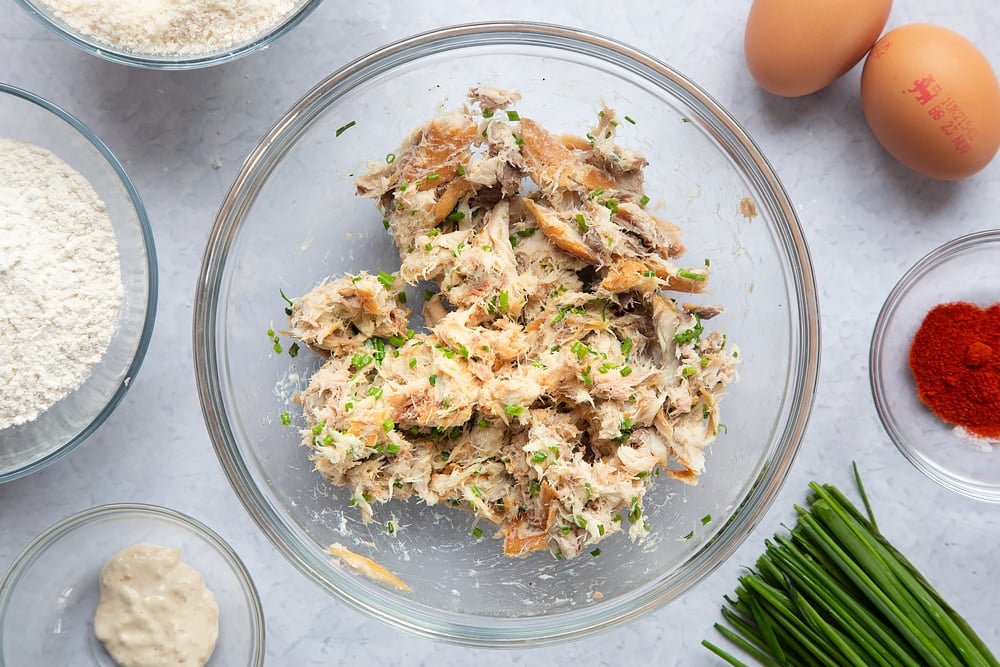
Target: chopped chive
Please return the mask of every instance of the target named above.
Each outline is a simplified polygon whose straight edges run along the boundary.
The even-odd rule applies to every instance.
[[[482,538],[483,534],[483,533],[482,529],[477,526],[472,529],[472,535],[477,539],[478,539]]]
[[[681,269],[676,272],[679,277],[700,282],[706,280],[706,276],[703,274],[685,270]]]
[[[630,375],[633,371],[632,367],[630,366],[625,366],[619,370],[619,372],[622,377],[626,377]]]
[[[633,523],[637,523],[642,515],[642,510],[638,496],[633,496],[631,500],[629,513],[628,516],[629,520]]]
[[[283,426],[287,426],[291,425],[291,417],[289,412],[282,412],[280,415],[280,421]]]
[[[434,182],[440,179],[441,178],[439,174],[435,173],[431,173],[425,177],[425,181],[428,182]]]
[[[636,122],[634,119],[627,115],[626,116],[625,114],[624,119],[631,124],[636,124]]]
[[[370,363],[372,362],[373,358],[369,355],[361,353],[355,353],[352,358],[351,366],[359,370],[362,369]]]
[[[347,130],[356,125],[356,121],[353,120],[348,123],[340,127],[336,130],[335,135],[337,137],[341,136]]]
[[[388,273],[384,271],[380,271],[377,278],[380,284],[382,284],[385,289],[390,289],[395,281],[395,277]]]
[[[437,379],[438,379],[436,374],[431,374],[428,379],[430,386],[435,387],[437,383]]]
[[[601,554],[601,550],[600,548],[596,548],[590,552],[590,556],[596,557],[600,555]]]
[[[509,416],[520,417],[524,412],[524,407],[519,405],[507,405],[505,408],[505,414]]]
[[[703,326],[698,315],[695,313],[695,326],[675,334],[674,337],[675,341],[680,344],[686,344],[698,340],[703,332]]]
[[[499,308],[501,312],[508,312],[509,306],[509,296],[507,290],[502,290],[499,294]]]
[[[293,307],[293,303],[285,294],[282,289],[279,288],[279,293],[281,297],[286,303],[288,307],[286,310],[286,313],[291,314],[287,312]]]
[[[464,176],[466,174],[466,170],[462,164],[458,164],[455,169],[456,169],[456,173],[460,176]]]
[[[702,525],[706,525],[712,521],[712,517],[711,514],[708,514],[701,518],[701,523]]]
[[[494,114],[494,110],[487,108],[482,110],[482,114],[483,118],[487,119],[491,118]]]
[[[381,398],[383,394],[383,389],[380,387],[376,387],[372,386],[369,390],[368,394],[373,397],[377,399]]]
[[[449,222],[459,222],[465,218],[465,213],[461,211],[454,211],[444,218]]]
[[[621,347],[621,351],[622,355],[627,357],[631,350],[633,346],[634,342],[631,337],[626,337],[622,342]]]
[[[682,377],[689,377],[697,374],[697,368],[690,366],[686,366],[682,368]]]
[[[509,110],[505,113],[509,121],[515,122],[520,120],[520,116],[516,110]]]
[[[640,205],[643,206],[647,205],[649,203],[650,199],[647,195],[644,194],[639,200]]]
[[[577,223],[578,230],[581,234],[586,232],[590,229],[583,214],[579,213],[575,215],[575,219]]]
[[[297,357],[297,355],[300,349],[299,345],[294,341],[291,346],[288,348],[288,352],[289,356],[293,358]]]
[[[387,164],[391,164],[395,161],[396,157],[395,153],[390,152],[386,155],[385,160]]]
[[[411,358],[408,363],[409,368],[412,369],[417,365],[417,359],[415,358]]]
[[[531,463],[539,463],[543,462],[547,460],[548,456],[545,452],[536,452],[531,458]]]
[[[382,422],[382,427],[383,431],[388,432],[392,431],[396,427],[392,419],[387,419]]]

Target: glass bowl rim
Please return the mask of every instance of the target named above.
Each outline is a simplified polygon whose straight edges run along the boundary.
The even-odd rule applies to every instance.
[[[203,68],[226,63],[236,60],[266,47],[296,26],[317,8],[323,0],[307,0],[289,16],[266,33],[248,43],[238,47],[204,55],[176,57],[138,54],[118,49],[62,27],[50,15],[52,11],[44,9],[44,3],[37,0],[14,0],[20,5],[42,25],[64,41],[92,55],[115,63],[147,69],[160,70],[183,70]]]
[[[876,318],[869,350],[869,381],[872,398],[881,424],[897,449],[917,470],[942,487],[963,496],[985,502],[1000,503],[1000,486],[992,491],[964,484],[924,462],[913,450],[907,439],[899,429],[885,392],[880,366],[884,339],[898,307],[903,300],[930,270],[966,251],[976,248],[983,244],[1000,244],[1000,228],[977,231],[954,238],[934,248],[911,266],[896,283],[886,298]]]
[[[250,665],[262,667],[264,663],[266,634],[263,610],[258,591],[248,570],[239,555],[220,535],[203,523],[181,512],[163,506],[141,503],[112,503],[97,506],[77,512],[56,522],[30,541],[18,554],[0,581],[0,622],[6,614],[10,597],[23,573],[32,566],[36,557],[43,553],[65,535],[78,529],[85,529],[88,524],[106,517],[121,516],[151,516],[179,523],[217,550],[238,580],[247,600],[251,618],[250,634],[253,640],[253,652]]]
[[[200,403],[212,443],[224,471],[241,503],[277,550],[301,573],[345,604],[387,624],[424,637],[459,645],[501,647],[552,644],[605,631],[673,600],[712,573],[745,541],[776,497],[800,445],[815,397],[820,355],[819,309],[812,264],[799,219],[781,182],[755,142],[729,113],[697,84],[658,59],[617,40],[581,29],[528,21],[463,23],[418,33],[376,49],[337,69],[306,93],[275,123],[246,159],[218,212],[203,258],[194,311],[194,363]],[[570,47],[590,58],[621,67],[637,69],[684,89],[718,126],[713,128],[735,141],[753,165],[758,188],[773,196],[782,213],[773,230],[788,235],[784,240],[799,318],[791,323],[800,354],[789,367],[787,418],[782,431],[771,440],[771,456],[721,531],[681,564],[689,569],[681,583],[666,587],[661,580],[645,586],[648,591],[637,601],[601,603],[602,613],[580,609],[530,618],[517,618],[517,628],[485,628],[497,618],[438,613],[438,618],[416,617],[401,607],[397,616],[378,605],[393,604],[384,597],[359,600],[333,583],[317,568],[317,557],[302,552],[288,526],[258,488],[226,419],[226,409],[217,370],[219,357],[214,338],[217,305],[227,256],[244,216],[277,160],[316,116],[315,105],[336,89],[353,90],[374,73],[386,72],[402,62],[472,46],[526,45],[565,50]]]
[[[115,409],[133,383],[145,357],[151,338],[157,308],[158,292],[158,265],[153,234],[145,207],[135,186],[119,161],[106,144],[80,120],[59,106],[29,91],[0,82],[0,93],[16,97],[42,108],[68,124],[80,133],[102,155],[121,181],[136,213],[146,257],[147,288],[146,293],[146,310],[142,328],[132,360],[116,391],[108,402],[81,431],[61,446],[43,457],[0,475],[0,484],[31,474],[60,459],[78,446],[99,428]]]

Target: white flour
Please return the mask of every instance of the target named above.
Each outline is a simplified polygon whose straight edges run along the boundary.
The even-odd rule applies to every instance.
[[[46,149],[0,137],[0,429],[31,421],[81,384],[106,351],[114,333],[124,291],[115,235],[103,202],[84,177]]]
[[[299,4],[299,0],[41,0],[56,16],[76,31],[124,51],[147,55],[196,56],[224,50],[250,41],[274,27]]]

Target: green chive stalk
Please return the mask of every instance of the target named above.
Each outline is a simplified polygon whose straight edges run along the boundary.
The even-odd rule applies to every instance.
[[[788,533],[765,541],[765,548],[754,568],[740,578],[734,597],[725,596],[721,622],[714,625],[720,635],[752,660],[766,667],[782,667],[792,665],[822,665],[832,667],[1000,667],[996,658],[966,622],[940,596],[915,567],[881,535],[855,465],[854,476],[865,509],[864,515],[836,486],[811,483],[807,508],[797,506],[798,520]],[[701,644],[731,666],[746,667],[745,663],[707,639]]]

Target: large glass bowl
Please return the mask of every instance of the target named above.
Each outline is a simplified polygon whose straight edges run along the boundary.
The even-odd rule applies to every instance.
[[[150,340],[156,310],[157,268],[152,234],[142,201],[121,165],[105,144],[77,119],[59,107],[24,90],[0,84],[0,136],[40,146],[50,151],[87,179],[105,205],[117,240],[124,295],[114,335],[102,359],[92,370],[81,386],[53,405],[33,421],[0,429],[0,483],[34,472],[60,458],[81,443],[102,424],[123,398],[139,370]],[[0,331],[0,345],[5,340]]]
[[[397,42],[347,65],[316,86],[281,119],[248,158],[219,213],[205,254],[196,300],[194,334],[196,374],[204,416],[221,463],[245,507],[283,555],[311,579],[346,603],[396,627],[446,641],[493,646],[553,642],[604,630],[679,597],[724,561],[749,534],[777,493],[794,457],[813,401],[819,353],[818,314],[811,263],[796,214],[772,168],[736,121],[697,85],[659,61],[606,38],[547,25],[508,23],[451,27]],[[470,87],[479,84],[518,89],[524,96],[517,109],[557,132],[585,133],[604,102],[633,119],[620,138],[649,157],[646,187],[654,210],[681,225],[691,261],[712,260],[711,300],[728,308],[715,322],[744,351],[740,377],[722,403],[727,433],[709,450],[706,474],[695,488],[661,479],[646,498],[652,537],[636,544],[621,536],[601,542],[601,555],[561,561],[541,552],[520,560],[504,558],[499,541],[473,539],[471,515],[414,502],[380,506],[375,523],[362,524],[347,492],[333,487],[313,471],[296,429],[282,426],[280,413],[301,414],[294,399],[319,359],[304,350],[295,358],[274,353],[267,330],[284,324],[282,295],[300,295],[327,275],[395,269],[399,259],[372,202],[355,197],[354,179],[365,171],[367,160],[383,160],[411,129],[440,111],[461,106]],[[325,550],[334,542],[380,563],[413,589],[408,594],[365,578],[332,562]]]
[[[18,4],[54,34],[81,50],[104,59],[122,64],[151,69],[176,70],[201,68],[230,62],[266,47],[296,26],[318,7],[322,0],[296,0],[295,5],[281,20],[261,33],[245,41],[233,44],[225,48],[194,54],[176,55],[133,52],[105,42],[93,35],[83,33],[58,15],[51,6],[42,0],[17,0]]]

